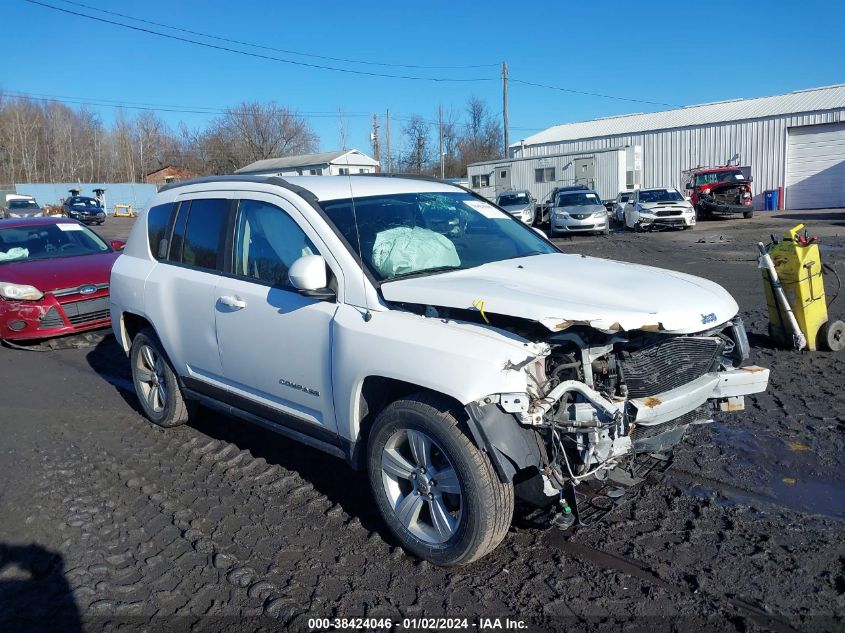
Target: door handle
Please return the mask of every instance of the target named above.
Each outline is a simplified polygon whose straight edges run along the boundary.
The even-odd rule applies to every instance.
[[[218,300],[221,304],[231,308],[238,309],[244,309],[247,305],[246,301],[240,299],[235,296],[221,296]]]

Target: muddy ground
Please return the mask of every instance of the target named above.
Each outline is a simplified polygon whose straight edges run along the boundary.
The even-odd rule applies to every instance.
[[[520,620],[531,630],[614,630],[829,631],[845,629],[845,355],[776,350],[766,335],[767,321],[754,244],[800,220],[808,223],[825,244],[824,258],[845,278],[845,212],[841,212],[760,214],[755,219],[705,222],[692,231],[645,235],[626,233],[559,241],[563,250],[667,267],[701,275],[724,285],[738,300],[749,331],[756,362],[773,369],[769,392],[749,399],[745,413],[718,415],[714,424],[695,428],[680,447],[670,468],[624,496],[623,502],[598,523],[567,532],[534,528],[521,510],[504,542],[493,554],[467,568],[447,571],[410,558],[396,544],[374,512],[363,475],[326,456],[233,419],[206,412],[193,424],[167,432],[151,426],[139,415],[125,359],[110,337],[80,342],[81,348],[41,352],[0,349],[0,630],[239,630],[308,628],[308,618],[389,617],[400,631],[403,618],[438,617],[468,618],[468,630],[478,630],[481,617]],[[126,235],[129,220],[112,220],[101,233],[109,237]],[[831,295],[837,286],[831,274],[825,282]],[[845,298],[831,308],[845,316]]]

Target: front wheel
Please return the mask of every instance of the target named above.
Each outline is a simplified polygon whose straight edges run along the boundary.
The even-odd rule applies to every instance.
[[[178,379],[169,362],[158,338],[151,328],[146,328],[136,335],[132,342],[130,353],[131,372],[136,393],[144,413],[149,420],[159,426],[168,428],[178,426],[188,421],[189,415],[188,404],[183,397]]]
[[[746,211],[748,212],[743,212],[743,218],[748,219],[753,217],[753,211]]]
[[[511,523],[514,501],[513,484],[501,482],[486,455],[471,442],[458,412],[453,412],[449,402],[437,396],[418,394],[392,403],[379,414],[374,423],[368,443],[368,470],[370,485],[378,508],[385,522],[404,548],[414,555],[441,566],[466,565],[492,551],[503,539]]]

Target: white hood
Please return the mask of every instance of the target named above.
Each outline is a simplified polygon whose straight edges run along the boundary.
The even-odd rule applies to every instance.
[[[496,262],[469,269],[383,283],[380,290],[388,301],[476,310],[482,300],[485,313],[507,315],[537,321],[552,331],[559,331],[579,323],[606,331],[652,329],[676,333],[697,333],[727,321],[737,313],[738,305],[728,292],[716,283],[687,274],[645,266],[577,255],[557,253]]]

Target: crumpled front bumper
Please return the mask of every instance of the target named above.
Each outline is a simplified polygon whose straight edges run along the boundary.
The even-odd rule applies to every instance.
[[[634,413],[632,421],[638,425],[657,425],[673,420],[696,409],[709,400],[727,400],[766,391],[770,373],[769,369],[756,366],[748,366],[719,372],[708,373],[691,382],[666,392],[653,396],[628,400],[629,414]]]

